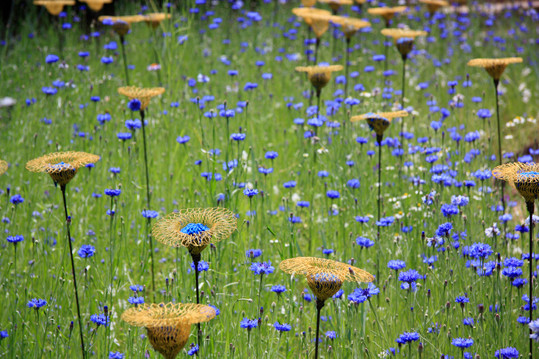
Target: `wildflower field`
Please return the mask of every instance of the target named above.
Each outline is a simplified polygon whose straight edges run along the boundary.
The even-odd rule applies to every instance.
[[[0,108],[0,358],[290,358],[539,358],[538,282],[539,252],[534,205],[539,194],[538,131],[539,101],[538,14],[515,4],[495,13],[488,4],[426,0],[403,2],[352,1],[201,0],[158,4],[152,1],[115,2],[113,17],[98,6],[103,0],[80,1],[42,0],[31,6],[23,19],[11,18],[2,26]]]

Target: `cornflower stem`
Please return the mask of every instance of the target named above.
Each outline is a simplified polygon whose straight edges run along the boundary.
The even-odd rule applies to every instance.
[[[200,253],[196,254],[191,253],[193,254],[191,254],[194,266],[195,275],[196,295],[196,303],[200,305],[199,290],[199,276],[198,265],[201,259],[201,255]],[[198,345],[201,346],[201,338],[202,334],[201,330],[200,323],[197,323],[197,329]]]
[[[494,79],[494,84],[495,89],[496,109],[497,122],[498,140],[498,162],[500,166],[503,162],[502,155],[501,132],[501,130],[499,104],[498,88],[499,80]],[[503,209],[503,213],[505,213],[505,204],[504,195],[505,181],[499,181],[501,186],[501,201]]]
[[[110,293],[110,300],[109,304],[112,309],[113,295],[113,280],[114,276],[113,257],[113,222],[115,214],[114,211],[114,200],[112,196],[110,198],[110,213],[109,236],[109,265],[110,285],[109,289]],[[106,338],[106,353],[110,352],[109,351],[109,338],[110,330],[108,326],[105,331],[107,335]]]
[[[14,271],[15,281],[16,283],[17,271],[17,242],[14,242]]]
[[[150,194],[149,175],[147,153],[147,149],[145,125],[144,121],[145,119],[145,111],[141,109],[140,111],[142,127],[143,137],[144,160],[145,166],[146,189],[147,207],[149,211],[151,209],[150,204],[151,199]],[[152,289],[154,300],[155,302],[155,286],[153,248],[153,244],[151,235],[149,231],[151,220],[148,216],[147,220],[146,233],[146,237],[148,238],[150,246],[151,271],[152,283]]]
[[[526,206],[529,214],[530,225],[529,234],[529,307],[529,318],[530,324],[533,320],[533,275],[533,267],[532,263],[533,263],[532,259],[533,253],[533,221],[534,205],[534,201],[530,202],[526,202]],[[529,343],[530,351],[529,355],[530,359],[533,359],[533,340],[530,335]],[[531,335],[531,328],[530,333]]]
[[[129,79],[127,64],[125,48],[124,41],[124,36],[122,35],[120,35],[120,41],[122,49],[122,53],[124,69],[125,75],[126,83],[129,87],[130,82]]]
[[[67,209],[66,190],[66,185],[61,185],[60,187],[61,189],[63,200],[65,216],[66,221],[67,237],[68,245],[69,243],[71,265],[73,281],[74,286],[76,303],[80,337],[81,342],[82,358],[86,358],[86,354],[85,350],[83,334],[82,321],[80,311],[80,306],[76,278],[76,274],[74,261],[73,254],[73,250],[71,241],[70,228],[71,219],[69,218]]]
[[[346,43],[345,66],[345,79],[346,77],[345,86],[345,96],[343,97],[347,98],[348,88],[348,82],[349,64],[350,48],[351,38],[346,38]]]
[[[315,348],[315,354],[314,359],[318,359],[319,336],[320,328],[321,309],[324,307],[325,303],[324,301],[317,298],[316,304],[317,310],[317,320],[316,327]]]
[[[260,300],[263,284],[263,274],[264,276],[263,272],[260,277],[259,291],[258,295],[257,308],[257,316],[260,310]]]
[[[36,358],[40,356],[38,354],[39,348],[38,334],[39,326],[39,309],[34,309],[36,314],[35,334],[35,350]]]

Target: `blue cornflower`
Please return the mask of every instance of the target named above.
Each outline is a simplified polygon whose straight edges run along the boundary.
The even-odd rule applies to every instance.
[[[129,296],[128,301],[130,304],[137,305],[144,304],[144,297],[136,296],[132,297],[130,297]]]
[[[125,356],[126,355],[120,352],[111,352],[113,351],[109,352],[109,359],[124,359]]]
[[[141,101],[135,98],[133,99],[131,99],[128,103],[128,108],[132,111],[140,111],[141,109]]]
[[[506,258],[504,261],[503,265],[506,267],[519,267],[523,266],[524,262],[524,261],[514,257],[510,257],[512,258]]]
[[[523,272],[521,268],[515,267],[504,267],[502,271],[502,275],[512,279],[515,278],[522,276]]]
[[[356,216],[355,219],[357,222],[362,223],[368,223],[370,221],[370,217],[366,216]]]
[[[446,222],[448,223],[441,224],[436,231],[436,235],[440,237],[448,236],[450,233],[453,227],[451,223],[450,222]]]
[[[159,214],[157,211],[149,210],[143,210],[141,213],[144,218],[157,218]]]
[[[10,202],[15,205],[16,205],[20,204],[24,202],[24,198],[19,194],[16,194],[10,198]]]
[[[519,358],[519,352],[516,348],[512,347],[505,347],[507,348],[500,349],[495,352],[495,358],[504,359],[508,359]]]
[[[240,323],[240,327],[243,328],[244,328],[250,331],[252,329],[257,327],[258,325],[258,321],[257,319],[253,319],[243,318],[243,319]]]
[[[466,348],[468,348],[474,344],[474,343],[473,339],[459,338],[454,338],[453,340],[452,338],[451,344],[463,350]]]
[[[33,308],[37,310],[46,305],[47,303],[47,301],[43,299],[36,298],[32,298],[27,304],[27,305],[29,308]]]
[[[388,268],[392,269],[397,271],[405,268],[406,266],[405,262],[401,260],[390,260],[387,265]]]
[[[375,242],[365,237],[361,237],[361,236],[356,238],[356,244],[362,247],[363,248],[368,248],[373,246]]]
[[[290,325],[286,323],[280,324],[278,321],[274,323],[274,327],[277,331],[282,332],[287,332],[291,330],[291,325]]]
[[[242,133],[233,133],[232,135],[231,133],[230,139],[236,141],[241,141],[245,140],[246,136],[246,134]]]
[[[249,258],[256,258],[262,255],[262,250],[258,249],[250,249],[246,251],[246,257]]]
[[[423,278],[423,276],[419,274],[416,270],[410,269],[410,270],[399,273],[399,278],[398,276],[399,281],[403,282],[401,285],[401,289],[406,290],[412,289],[412,291],[416,291],[416,281]]]
[[[266,151],[265,158],[268,159],[272,160],[278,157],[278,153],[274,151],[268,151],[267,153]]]
[[[208,271],[209,269],[209,264],[206,262],[202,260],[201,259],[198,263],[198,272]],[[193,269],[193,272],[195,268],[194,266],[194,262],[191,262],[190,267],[190,269],[188,269],[188,273],[190,273]]]
[[[271,291],[278,294],[279,295],[284,292],[286,291],[286,287],[282,285],[276,285],[271,287]]]
[[[78,252],[79,257],[84,258],[88,258],[93,257],[96,251],[94,246],[90,245],[82,245]]]
[[[142,285],[131,285],[130,287],[130,291],[131,290],[136,293],[138,292],[142,292],[144,290],[144,286]]]
[[[441,207],[441,211],[445,218],[446,217],[450,217],[459,213],[459,210],[457,206],[456,205],[448,204],[443,204]]]
[[[326,194],[328,198],[332,199],[336,199],[340,198],[340,193],[338,191],[334,190],[328,190]]]
[[[393,224],[394,222],[394,217],[392,216],[389,217],[381,218],[380,221],[376,221],[376,225],[382,227],[387,227]]]
[[[111,197],[115,197],[120,195],[121,193],[121,189],[105,189],[104,192],[104,194]]]
[[[183,144],[187,143],[190,139],[190,136],[186,135],[187,136],[178,136],[176,140],[179,144]]]
[[[270,274],[274,272],[275,268],[271,265],[271,261],[266,261],[268,262],[264,262],[258,263],[259,262],[252,263],[250,268],[253,272],[255,275],[259,275]]]
[[[451,198],[451,203],[452,205],[456,205],[460,207],[468,205],[469,201],[469,197],[463,195],[459,195],[457,196],[453,195]]]
[[[5,239],[10,243],[16,244],[24,240],[24,237],[21,235],[16,235],[14,236],[9,236]]]
[[[290,181],[283,183],[283,187],[286,188],[292,188],[296,187],[297,183],[296,181]]]
[[[455,300],[456,303],[460,303],[462,307],[465,303],[469,303],[470,299],[465,296],[457,296]]]
[[[199,346],[195,344],[191,344],[190,348],[187,355],[192,356],[197,354],[199,350]]]
[[[336,338],[337,336],[335,331],[327,331],[325,334],[326,338],[330,339],[332,340]]]
[[[465,326],[469,326],[473,327],[474,323],[474,319],[470,317],[463,319],[463,323]]]
[[[53,54],[49,54],[48,56],[47,54],[45,61],[49,64],[54,63],[60,60],[58,56]]]
[[[411,342],[419,340],[420,337],[418,333],[414,332],[405,332],[399,336],[395,341],[400,344],[404,345]]]
[[[256,189],[253,189],[245,188],[243,192],[243,194],[249,197],[250,198],[258,194],[260,192]]]
[[[8,332],[4,330],[5,331],[0,331],[0,340],[9,337],[9,336]]]
[[[92,322],[94,322],[98,327],[101,326],[105,326],[105,327],[109,325],[109,320],[107,316],[103,314],[92,314],[90,318]]]
[[[474,243],[469,247],[469,251],[468,253],[470,257],[475,258],[486,258],[491,255],[493,251],[490,246],[491,245],[480,243]]]
[[[190,235],[194,235],[208,230],[210,228],[205,225],[200,223],[189,223],[181,229],[180,232],[186,234]]]

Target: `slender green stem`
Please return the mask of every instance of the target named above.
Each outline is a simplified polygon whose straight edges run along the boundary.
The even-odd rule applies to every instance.
[[[80,312],[80,308],[78,292],[75,267],[73,255],[73,250],[71,241],[70,228],[71,219],[69,218],[67,209],[66,192],[66,185],[60,185],[61,189],[63,200],[67,232],[67,239],[69,246],[69,250],[70,254],[73,283],[74,286],[76,303],[78,319],[80,335],[82,355],[82,359],[86,357],[86,355],[83,334],[82,321]]]

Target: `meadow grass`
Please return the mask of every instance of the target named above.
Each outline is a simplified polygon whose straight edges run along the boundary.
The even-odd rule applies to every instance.
[[[504,153],[513,152],[512,161],[526,154],[536,137],[538,75],[534,15],[516,10],[490,17],[475,11],[459,19],[454,11],[432,24],[433,43],[419,37],[406,63],[406,107],[410,114],[401,128],[414,138],[399,137],[401,123],[396,119],[385,133],[382,149],[382,217],[394,217],[391,225],[380,227],[380,242],[366,248],[356,244],[357,236],[377,241],[377,150],[374,137],[365,121],[350,123],[350,116],[398,108],[402,61],[393,43],[388,41],[388,67],[396,71],[384,85],[383,62],[372,61],[374,55],[384,53],[383,21],[365,15],[373,30],[359,33],[353,38],[348,93],[362,103],[352,106],[345,104],[338,72],[322,92],[321,112],[327,119],[315,138],[304,135],[315,129],[306,123],[317,113],[308,110],[310,83],[295,67],[311,65],[304,53],[306,26],[292,15],[293,4],[258,4],[259,22],[249,11],[248,3],[239,11],[224,3],[215,6],[201,5],[196,15],[180,7],[160,9],[173,15],[155,31],[143,24],[133,24],[125,45],[131,85],[143,87],[163,86],[167,92],[153,99],[145,112],[151,206],[161,217],[177,209],[223,206],[238,214],[238,229],[230,238],[207,248],[201,257],[210,267],[200,273],[200,303],[217,306],[220,315],[201,326],[203,334],[199,355],[203,358],[296,358],[314,355],[316,301],[303,278],[279,271],[280,261],[297,256],[328,257],[379,274],[374,283],[381,292],[355,305],[347,298],[354,290],[367,284],[345,283],[341,299],[328,299],[322,314],[320,356],[326,358],[381,358],[393,347],[397,356],[431,358],[464,356],[464,351],[452,344],[454,338],[473,338],[474,342],[465,352],[489,359],[501,348],[514,347],[527,358],[529,328],[516,319],[528,316],[523,298],[528,286],[517,288],[503,273],[505,259],[527,253],[527,234],[514,231],[526,218],[525,204],[516,191],[506,188],[509,218],[500,219],[498,187],[489,171],[498,164],[495,101],[492,79],[482,69],[466,67],[468,60],[479,57],[522,57],[525,62],[507,67],[499,84]],[[124,353],[126,358],[159,357],[145,338],[146,332],[119,320],[134,295],[130,285],[144,285],[144,301],[195,303],[194,271],[188,250],[153,243],[156,292],[152,292],[147,221],[141,212],[148,208],[141,129],[129,130],[124,121],[141,117],[127,108],[128,99],[117,92],[117,87],[126,86],[121,47],[112,28],[94,23],[101,36],[85,38],[71,8],[62,21],[74,25],[63,33],[63,54],[58,62],[46,63],[47,54],[58,54],[57,29],[43,9],[35,8],[21,24],[21,34],[2,47],[1,94],[18,100],[14,108],[0,108],[0,157],[11,165],[0,179],[2,303],[0,326],[9,336],[0,341],[0,358],[75,358],[81,355],[61,191],[47,176],[26,172],[25,163],[48,152],[75,150],[101,155],[94,168],[81,168],[68,187],[67,194],[86,348],[93,358],[107,358],[110,351]],[[345,38],[332,38],[332,27],[322,38],[317,61],[344,65]],[[411,7],[409,13],[396,17],[393,23],[421,30],[428,22],[423,7]],[[459,194],[470,199],[456,214],[445,218],[441,208]],[[403,290],[398,273],[414,269],[424,277]],[[470,258],[473,243],[488,243],[493,253],[483,258]],[[253,262],[271,261],[275,272],[258,276],[250,269]],[[420,339],[400,346],[395,340],[405,332],[419,333]],[[85,243],[95,247],[95,255],[83,259],[76,253]],[[107,305],[109,326],[98,326],[90,315],[103,314]],[[398,272],[387,267],[388,260],[404,260],[406,267]],[[257,328],[248,330],[239,326],[243,318],[259,320]],[[27,307],[32,298],[44,298],[48,303],[38,310]],[[452,231],[446,236],[435,235],[441,224],[452,223]],[[117,7],[118,14],[136,14],[140,6]],[[146,69],[158,56],[160,77]],[[47,96],[41,89],[56,82],[57,94]],[[195,330],[180,356],[184,357],[198,336]],[[103,193],[105,189],[122,189],[114,201]],[[290,332],[278,332],[273,323],[290,323]],[[262,249],[262,256],[253,259],[245,255],[249,249]],[[477,116],[478,109],[490,109],[492,116],[483,120]],[[479,130],[478,140],[465,142],[465,134]],[[17,234],[25,238],[15,246],[6,239]],[[287,290],[279,295],[271,291],[273,285],[284,285]],[[260,192],[249,199],[243,188],[255,188]],[[443,107],[449,114],[435,131]],[[231,134],[246,133],[245,140],[230,140]],[[119,132],[132,133],[132,139],[118,140]],[[25,201],[14,205],[10,199],[18,193]],[[495,222],[501,233],[486,236]],[[279,152],[276,159],[264,158],[267,151]],[[189,142],[178,144],[177,136],[190,136]],[[327,191],[339,191],[339,198],[328,198]],[[384,88],[392,88],[391,98],[383,98]],[[360,180],[358,189],[346,184],[353,179]],[[369,216],[367,224],[357,221],[356,216]],[[273,173],[262,174],[258,168],[273,168]],[[440,21],[448,35],[440,39]],[[458,80],[452,95],[448,81]],[[348,6],[340,12],[358,16]],[[113,63],[102,64],[103,56],[112,57]],[[336,332],[336,339],[326,338],[328,330]],[[522,278],[529,278],[525,259]],[[473,325],[463,325],[464,318],[473,318]],[[246,83],[257,83],[257,88],[246,90]],[[89,72],[77,69],[78,63],[89,67]],[[298,206],[298,201],[309,201],[309,207]],[[358,136],[368,139],[366,144],[357,143]],[[469,73],[471,87],[463,87]],[[103,46],[116,41],[111,51]],[[456,303],[464,295],[470,302]],[[230,118],[219,114],[229,109]]]

